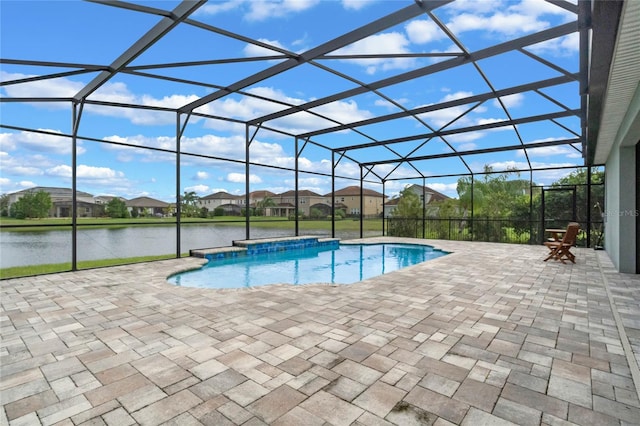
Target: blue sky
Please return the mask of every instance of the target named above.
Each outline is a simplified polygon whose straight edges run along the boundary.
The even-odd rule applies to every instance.
[[[415,2],[411,1],[315,0],[251,1],[210,1],[190,16],[196,21],[261,42],[262,47],[182,23],[136,59],[129,66],[225,59],[259,59],[224,64],[144,69],[148,73],[207,83],[210,87],[141,77],[126,73],[116,75],[88,98],[92,100],[178,108],[281,61],[261,58],[283,50],[299,54]],[[225,96],[196,110],[209,115],[232,118],[239,123],[191,116],[181,142],[182,156],[179,191],[194,191],[201,197],[221,190],[243,195],[245,186],[245,121],[307,102],[388,78],[451,59],[451,56],[362,59],[325,58],[243,88],[243,93]],[[176,155],[168,151],[176,149],[176,114],[168,112],[86,105],[77,133],[85,138],[118,142],[127,145],[105,144],[83,139],[78,144],[78,189],[95,195],[146,196],[173,202],[176,191]],[[93,65],[108,65],[160,20],[154,15],[79,1],[1,1],[1,58]],[[472,52],[576,20],[575,14],[546,1],[457,0],[432,12],[458,40],[458,46],[426,13],[335,51],[331,55],[430,53]],[[270,121],[265,125],[294,135],[419,107],[472,96],[562,75],[559,71],[520,51],[507,53],[379,89],[378,93],[366,93],[321,105],[313,110],[325,118],[301,112]],[[71,186],[71,139],[62,135],[71,133],[72,114],[69,102],[2,102],[1,107],[0,150],[0,192],[7,193],[35,186]],[[361,132],[342,131],[312,138],[330,148],[429,133],[434,129],[452,129],[545,113],[579,108],[579,84],[575,81],[540,90],[489,100],[479,105],[469,104],[357,128]],[[415,141],[380,147],[349,151],[349,156],[360,163],[408,155],[428,155],[518,144],[520,139],[512,126],[431,139],[423,146]],[[520,150],[465,157],[466,165],[456,157],[417,162],[413,165],[428,177],[481,171],[484,166],[528,168],[527,158]],[[97,75],[93,72],[0,86],[1,98],[38,97],[72,97]],[[257,132],[249,150],[251,162],[285,168],[294,168],[295,138],[263,129]],[[299,187],[323,194],[331,191],[331,179],[315,173],[331,173],[331,152],[308,143],[299,157],[300,173]],[[573,73],[578,71],[578,33],[573,33],[525,48],[527,52]],[[576,137],[581,125],[575,116],[516,126],[524,144]],[[526,150],[533,168],[584,165],[578,144]],[[294,188],[294,172],[253,165],[250,170],[250,190],[286,191]],[[66,66],[31,66],[2,63],[0,79],[5,82],[78,69]],[[406,164],[375,165],[374,172],[387,178],[415,177],[417,172]],[[455,197],[456,177],[433,177],[425,180],[426,185]],[[336,166],[337,175],[359,179],[360,167],[345,157]],[[534,171],[533,182],[549,184],[572,170]],[[419,180],[387,181],[385,194],[394,195],[408,183],[423,183]],[[179,4],[174,0],[136,2],[143,5],[169,10]],[[356,180],[337,179],[336,188],[358,184]],[[326,71],[322,66],[354,78],[356,82]],[[365,185],[382,193],[382,184],[369,183]],[[39,129],[45,133],[23,131],[15,128]],[[454,123],[450,121],[471,109]]]

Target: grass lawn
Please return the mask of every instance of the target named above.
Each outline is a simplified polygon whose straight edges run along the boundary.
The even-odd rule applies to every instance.
[[[35,265],[23,266],[0,269],[0,279],[37,275],[60,272],[66,272],[71,270],[71,262],[65,262],[67,263]],[[155,256],[146,256],[127,258],[104,259],[89,261],[81,261],[77,263],[77,269],[87,269],[143,262],[175,258],[175,255],[159,255]],[[189,253],[183,253],[181,257],[188,257]]]

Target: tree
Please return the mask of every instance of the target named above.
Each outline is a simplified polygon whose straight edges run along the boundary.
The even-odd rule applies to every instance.
[[[596,169],[592,169],[591,206],[587,205],[588,192],[587,181],[587,169],[579,169],[553,183],[551,188],[568,188],[572,187],[576,189],[576,215],[575,219],[579,222],[586,222],[588,209],[591,209],[591,216],[593,220],[601,220],[601,214],[595,207],[596,203],[604,206],[604,172]],[[554,193],[545,193],[545,217],[552,218],[564,219],[563,212],[558,210],[565,206],[570,206],[572,202],[569,197],[573,195],[568,191],[554,191]],[[552,196],[547,199],[548,195]]]
[[[197,217],[199,214],[199,210],[197,207],[197,203],[199,199],[198,195],[193,191],[185,191],[183,196],[181,198],[181,215],[185,217]]]
[[[588,170],[585,168],[576,170],[552,183],[550,187],[556,191],[545,191],[544,201],[545,207],[543,212],[539,209],[545,220],[545,227],[553,226],[564,227],[570,221],[576,221],[581,224],[582,228],[586,231],[588,212],[592,223],[593,239],[594,243],[599,241],[603,221],[604,203],[604,172],[595,168],[591,170],[591,191],[590,206],[587,202],[589,186],[587,184]],[[580,232],[578,242],[582,243],[587,234]],[[575,188],[575,218],[573,214],[573,192]]]
[[[458,180],[457,190],[460,202],[460,206],[463,210],[463,216],[466,216],[466,212],[471,209],[471,201],[473,197],[473,216],[483,216],[491,218],[502,218],[511,216],[513,207],[523,195],[527,194],[530,186],[529,181],[518,179],[512,179],[512,175],[518,177],[519,173],[513,170],[507,169],[506,171],[498,173],[494,172],[491,166],[485,164],[483,177],[479,179],[474,179],[472,184],[471,177],[463,177]]]
[[[432,204],[431,209],[437,211],[438,220],[435,227],[435,231],[437,232],[437,238],[444,239],[450,238],[453,226],[457,228],[456,232],[461,234],[464,228],[463,223],[465,221],[453,221],[450,219],[458,217],[459,206],[456,199],[446,199]]]
[[[36,192],[27,192],[19,199],[11,205],[10,211],[10,215],[15,218],[21,219],[30,218],[42,218],[47,217],[53,204],[50,197],[50,194],[41,190]]]
[[[473,234],[475,239],[486,241],[502,241],[504,232],[502,219],[512,219],[514,214],[521,215],[523,206],[529,202],[530,181],[518,179],[519,175],[517,171],[509,169],[503,172],[494,172],[491,166],[485,164],[483,177],[472,181],[472,177],[464,177],[459,179],[457,189],[459,196],[460,207],[465,219],[473,207]],[[478,219],[484,217],[484,222]]]
[[[394,217],[415,218],[422,218],[422,204],[418,195],[407,186],[400,192],[399,199],[396,209],[390,214]]]
[[[423,207],[419,196],[407,186],[400,193],[398,204],[391,214],[389,222],[389,234],[393,236],[408,237],[414,238],[418,236],[418,226],[419,220],[422,216]]]
[[[309,215],[311,219],[319,219],[325,217],[326,217],[320,209],[316,208],[311,208],[310,211],[310,215]]]
[[[163,214],[166,216],[173,216],[175,213],[175,205],[171,204],[168,206],[163,208]]]
[[[274,207],[276,204],[272,198],[267,196],[261,200],[256,203],[255,214],[257,216],[261,216],[265,215],[266,211],[266,209],[270,207]]]
[[[5,217],[9,215],[9,195],[7,194],[2,194],[0,197],[0,216]]]
[[[129,212],[124,201],[119,198],[115,197],[109,201],[106,205],[105,211],[108,216],[112,218],[129,218],[130,216]]]

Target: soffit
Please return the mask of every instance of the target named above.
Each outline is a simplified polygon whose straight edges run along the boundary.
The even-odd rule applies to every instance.
[[[593,162],[597,164],[605,163],[611,150],[623,135],[618,132],[629,108],[640,81],[640,1],[626,1],[623,7],[617,39],[615,46],[601,120]]]

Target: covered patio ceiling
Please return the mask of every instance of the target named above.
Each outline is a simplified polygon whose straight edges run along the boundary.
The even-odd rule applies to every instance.
[[[27,154],[18,154],[19,146],[53,147],[50,137],[108,143],[116,147],[149,148],[158,154],[173,153],[305,172],[365,179],[377,182],[481,173],[487,165],[496,170],[540,171],[539,180],[545,171],[585,166],[588,106],[592,2],[588,1],[508,1],[421,0],[370,2],[267,2],[145,1],[132,3],[119,1],[55,2],[36,10],[30,2],[3,3],[2,58],[2,126],[14,150],[6,149],[11,159],[26,161]],[[615,29],[601,28],[609,33],[597,47],[605,52],[615,38]],[[35,28],[28,24],[46,16],[47,26]]]

